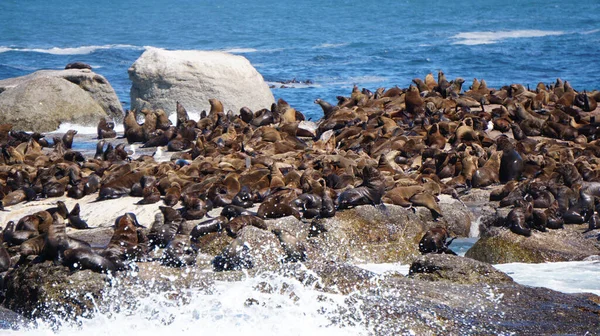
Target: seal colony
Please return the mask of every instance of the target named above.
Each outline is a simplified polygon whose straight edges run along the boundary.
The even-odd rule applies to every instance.
[[[175,126],[162,110],[128,111],[124,119],[124,137],[130,145],[164,148],[173,153],[170,160],[159,162],[151,155],[133,156],[124,143],[115,145],[109,140],[117,136],[112,121],[99,120],[97,151],[92,158],[72,149],[76,130],[48,142],[43,135],[13,130],[11,125],[0,125],[0,171],[2,207],[6,212],[15,204],[66,195],[77,200],[96,193],[98,202],[128,195],[142,198],[137,205],[164,202],[152,223],[139,223],[134,213],[123,213],[114,220],[114,233],[107,246],[91,246],[66,234],[66,225],[81,230],[88,229],[79,204],[69,211],[63,203],[5,224],[0,252],[1,272],[29,263],[52,261],[72,268],[111,272],[135,267],[135,262],[154,260],[175,268],[194,264],[203,236],[222,231],[235,240],[213,259],[214,270],[232,270],[254,266],[238,233],[250,226],[275,237],[287,255],[281,262],[306,261],[306,244],[291,232],[271,226],[264,220],[289,216],[311,223],[314,236],[325,232],[319,220],[356,206],[393,204],[412,209],[424,206],[435,220],[444,216],[437,197],[444,193],[458,200],[476,188],[493,188],[489,198],[512,210],[496,223],[519,235],[530,236],[533,231],[560,230],[564,225],[589,223],[589,231],[598,229],[600,186],[598,170],[600,151],[596,118],[600,92],[578,92],[562,79],[548,85],[541,83],[533,90],[516,83],[496,89],[488,88],[485,80],[474,79],[471,87],[464,92],[462,78],[449,81],[441,70],[436,81],[431,73],[423,80],[416,78],[410,87],[370,90],[354,87],[349,97],[339,96],[335,105],[319,98],[315,101],[323,110],[324,117],[314,124],[283,100],[257,112],[243,107],[238,115],[226,110],[220,100],[210,99],[210,112],[202,111],[200,120],[191,120],[184,106],[178,103]],[[422,253],[450,253],[451,238],[447,228],[441,226],[429,230],[418,245]],[[220,216],[207,215],[212,209],[221,207]],[[139,125],[137,117],[143,115],[144,123]]]

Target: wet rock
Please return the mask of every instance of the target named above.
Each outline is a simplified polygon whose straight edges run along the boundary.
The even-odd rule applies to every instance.
[[[366,205],[356,207],[352,209],[337,212],[335,217],[321,220],[322,225],[328,231],[307,240],[308,260],[328,261],[333,260],[341,262],[348,261],[371,263],[398,262],[407,262],[419,254],[418,249],[418,243],[426,230],[426,223],[411,211],[395,205],[386,205],[385,208]]]
[[[578,261],[590,256],[600,254],[600,249],[594,240],[587,239],[580,233],[568,227],[561,230],[549,230],[545,232],[533,231],[530,237],[518,235],[505,228],[492,227],[483,233],[480,239],[467,252],[465,256],[481,261],[493,264],[517,262],[534,263],[565,261]]]
[[[29,318],[41,318],[56,321],[66,319],[72,319],[78,316],[87,316],[95,310],[97,302],[102,301],[105,289],[109,283],[109,275],[95,273],[89,270],[79,271],[72,273],[67,267],[54,265],[50,261],[38,264],[24,265],[9,273],[5,279],[5,298],[4,305],[10,309]]]
[[[515,283],[505,282],[494,284],[479,283],[475,284],[459,284],[446,281],[424,281],[416,279],[393,276],[381,279],[377,284],[350,296],[346,301],[349,306],[339,320],[355,323],[364,323],[370,333],[378,335],[402,335],[406,334],[427,335],[480,335],[517,334],[543,335],[556,334],[585,334],[592,330],[600,330],[599,307],[592,298],[562,293],[543,288],[526,287]],[[352,313],[360,310],[360,314]]]
[[[475,284],[479,283],[496,284],[506,282],[512,282],[512,278],[500,271],[494,268],[492,265],[472,259],[445,254],[427,254],[416,259],[410,266],[409,277],[422,280],[431,281],[446,281],[459,284]]]

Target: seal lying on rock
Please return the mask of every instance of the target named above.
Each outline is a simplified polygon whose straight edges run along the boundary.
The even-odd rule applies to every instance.
[[[421,239],[419,243],[419,250],[422,254],[433,253],[442,253],[456,255],[456,253],[449,249],[449,246],[456,237],[450,238],[449,234],[447,229],[441,226],[436,227],[428,230],[425,234]]]

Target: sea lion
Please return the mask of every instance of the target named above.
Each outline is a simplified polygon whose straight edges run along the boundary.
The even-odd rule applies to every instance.
[[[251,189],[247,186],[242,186],[240,190],[234,197],[232,200],[232,205],[240,206],[244,208],[248,208],[252,207],[254,203],[253,201],[253,197]]]
[[[16,226],[13,221],[9,221],[4,229],[2,233],[2,241],[4,242],[9,246],[20,245],[26,241],[40,234],[35,230],[15,230]]]
[[[219,216],[223,216],[231,220],[232,218],[244,215],[250,215],[254,216],[258,215],[255,212],[251,211],[239,206],[232,205],[228,205],[224,207],[223,208]]]
[[[499,174],[501,162],[502,152],[499,151],[492,154],[491,156],[483,166],[475,171],[471,183],[472,187],[479,188],[485,187],[495,183],[500,183]]]
[[[73,63],[69,63],[65,66],[65,70],[74,69],[85,69],[92,70],[92,68],[90,65],[83,62],[71,62]]]
[[[381,204],[381,200],[385,191],[385,187],[380,172],[376,169],[366,165],[363,169],[363,183],[358,187],[343,191],[338,197],[337,203],[338,205],[338,210],[366,204],[376,205]]]
[[[167,246],[170,241],[174,238],[183,223],[183,218],[177,216],[179,212],[170,207],[166,207],[160,206],[161,213],[157,213],[148,235],[149,242],[151,247],[156,246],[163,248]]]
[[[513,233],[521,235],[527,237],[531,236],[531,230],[527,222],[533,219],[533,208],[532,204],[524,201],[519,201],[519,203],[510,211],[505,220],[506,225]]]
[[[125,137],[126,137],[128,143],[131,144],[137,142],[145,142],[145,138],[143,129],[138,123],[135,116],[134,112],[130,110],[126,114],[125,118],[123,120]]]
[[[428,230],[421,239],[419,243],[419,251],[423,254],[434,253],[443,254],[441,253],[456,255],[456,253],[449,249],[449,246],[456,237],[451,238],[447,229],[441,226],[437,226]]]
[[[516,150],[514,146],[506,136],[502,135],[496,139],[497,148],[502,151],[502,155],[500,163],[499,176],[500,182],[504,184],[512,180],[517,180],[521,175],[524,169],[524,162],[520,154]]]
[[[186,110],[182,104],[178,101],[176,103],[176,128],[178,128],[178,129],[185,124],[186,124],[189,119],[189,117]]]
[[[142,258],[147,251],[144,250],[144,247],[139,245],[138,236],[138,232],[136,224],[137,220],[133,213],[126,213],[126,214],[118,217],[115,221],[115,230],[107,247],[102,251],[101,255],[113,262],[118,269],[124,269],[126,266],[123,261],[139,259]]]
[[[98,139],[116,138],[116,132],[114,129],[114,122],[110,121],[106,121],[108,120],[105,117],[101,118],[97,126],[97,133]]]
[[[83,248],[75,248],[73,249],[68,249],[63,252],[63,265],[67,266],[72,270],[81,270],[88,269],[100,273],[114,272],[117,270],[117,266],[111,260],[89,249]]]
[[[433,220],[436,221],[440,217],[442,217],[441,209],[439,205],[436,197],[427,191],[423,191],[415,194],[409,198],[409,202],[410,202],[415,206],[423,206],[429,209],[431,213]]]
[[[311,219],[315,217],[320,216],[323,205],[322,204],[322,198],[316,194],[305,193],[298,196],[291,204],[302,213],[303,218]]]
[[[268,229],[267,225],[262,218],[256,216],[250,215],[242,215],[234,218],[229,221],[225,226],[226,231],[228,235],[234,238],[236,237],[238,232],[244,227],[250,225],[264,230]]]
[[[220,232],[227,225],[228,221],[227,217],[222,216],[218,216],[218,217],[202,222],[196,225],[192,230],[190,234],[190,238],[192,242],[196,242],[203,236],[207,234],[215,232]]]
[[[261,218],[279,218],[289,216],[293,216],[299,219],[302,217],[299,211],[295,208],[285,203],[279,203],[263,202],[259,207],[257,212],[257,216]]]
[[[67,217],[69,226],[73,227],[77,229],[89,229],[87,222],[80,217],[80,207],[79,203],[76,203],[76,204]]]
[[[75,130],[69,130],[63,135],[62,140],[62,142],[64,145],[66,149],[71,149],[72,147],[74,137],[78,132]]]
[[[286,256],[284,259],[285,262],[291,262],[306,261],[307,258],[306,247],[301,241],[289,232],[279,228],[275,228],[270,231],[279,239],[280,243],[286,254]]]
[[[0,273],[7,271],[10,268],[11,264],[11,257],[7,250],[2,243],[4,243],[3,242],[0,235]]]
[[[197,250],[190,246],[188,236],[183,234],[177,234],[175,238],[167,245],[160,259],[161,264],[171,267],[182,267],[194,265],[196,262]]]
[[[249,246],[241,239],[239,238],[234,240],[231,244],[224,248],[222,252],[214,258],[212,262],[214,271],[240,270],[252,268],[254,264],[251,256],[249,252],[250,250]]]

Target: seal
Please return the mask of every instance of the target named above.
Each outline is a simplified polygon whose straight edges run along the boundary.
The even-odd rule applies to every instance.
[[[380,172],[376,169],[370,166],[365,166],[363,169],[363,183],[358,187],[345,190],[337,198],[338,210],[350,208],[355,206],[368,204],[375,205],[381,204],[381,200],[385,191],[385,186]]]
[[[240,206],[230,205],[226,205],[222,210],[219,216],[223,216],[231,220],[232,218],[244,215],[251,215],[255,216],[258,215],[254,212],[246,209]]]
[[[221,232],[227,224],[229,220],[223,216],[218,216],[218,217],[202,222],[194,226],[190,234],[190,238],[192,242],[197,243],[199,239],[205,235],[216,232]]]
[[[441,226],[437,226],[426,231],[424,235],[421,239],[418,245],[419,247],[419,251],[423,254],[433,253],[444,254],[450,254],[455,255],[457,254],[448,247],[456,237],[451,238],[446,228]]]
[[[83,62],[71,62],[73,63],[69,63],[65,66],[65,70],[72,69],[85,69],[92,70],[92,68],[90,65]]]
[[[107,258],[89,249],[81,248],[76,248],[74,249],[68,249],[63,252],[63,265],[67,266],[72,270],[81,270],[88,269],[98,273],[105,273],[117,271],[117,266]]]
[[[144,247],[139,245],[138,237],[137,220],[133,213],[126,213],[126,214],[118,217],[115,221],[115,226],[116,228],[107,247],[102,251],[101,255],[109,260],[120,270],[124,269],[128,266],[124,262],[128,260],[142,259],[147,251]]]
[[[101,118],[97,126],[97,133],[98,139],[116,138],[116,132],[114,129],[114,122],[110,121],[108,121],[105,117]]]
[[[79,203],[76,203],[76,204],[69,214],[67,218],[68,220],[68,225],[77,229],[89,229],[87,222],[80,217],[80,207]]]
[[[63,135],[62,140],[62,141],[66,149],[71,149],[72,147],[74,137],[78,132],[75,130],[69,130]]]
[[[299,219],[302,217],[299,211],[295,208],[288,204],[284,203],[263,202],[259,207],[257,212],[257,216],[261,218],[280,218],[288,216],[293,216]]]
[[[496,139],[496,143],[498,150],[502,150],[502,155],[500,163],[499,176],[500,182],[503,184],[513,180],[517,180],[521,175],[524,169],[524,162],[520,154],[516,150],[514,146],[506,136],[502,135]]]
[[[287,231],[279,228],[275,228],[270,231],[279,239],[281,247],[285,250],[286,256],[283,261],[286,262],[296,262],[301,261],[303,262],[307,260],[307,256],[306,247],[300,240],[293,235]]]
[[[531,236],[531,230],[527,222],[533,219],[533,207],[530,203],[520,200],[517,205],[510,211],[505,220],[505,224],[513,233],[527,237]]]
[[[490,157],[482,167],[476,170],[471,181],[472,187],[479,188],[485,187],[495,183],[500,183],[499,174],[501,162],[502,152],[498,151],[498,152],[493,153]]]
[[[159,206],[161,212],[156,214],[148,236],[150,247],[157,246],[163,248],[167,246],[170,241],[174,239],[175,236],[180,229],[184,220],[180,216],[178,211],[170,207]]]
[[[250,269],[254,266],[253,260],[249,252],[251,248],[241,239],[239,238],[234,240],[231,244],[224,248],[222,252],[213,259],[212,264],[215,272],[233,270]]]
[[[228,222],[225,226],[226,231],[229,236],[233,238],[237,238],[237,233],[244,227],[250,225],[265,230],[269,229],[266,224],[262,218],[256,216],[250,215],[243,215],[234,218]]]
[[[128,143],[131,144],[137,142],[145,142],[144,130],[138,123],[135,116],[134,112],[130,110],[127,112],[125,117],[123,121],[124,127],[124,132]]]

